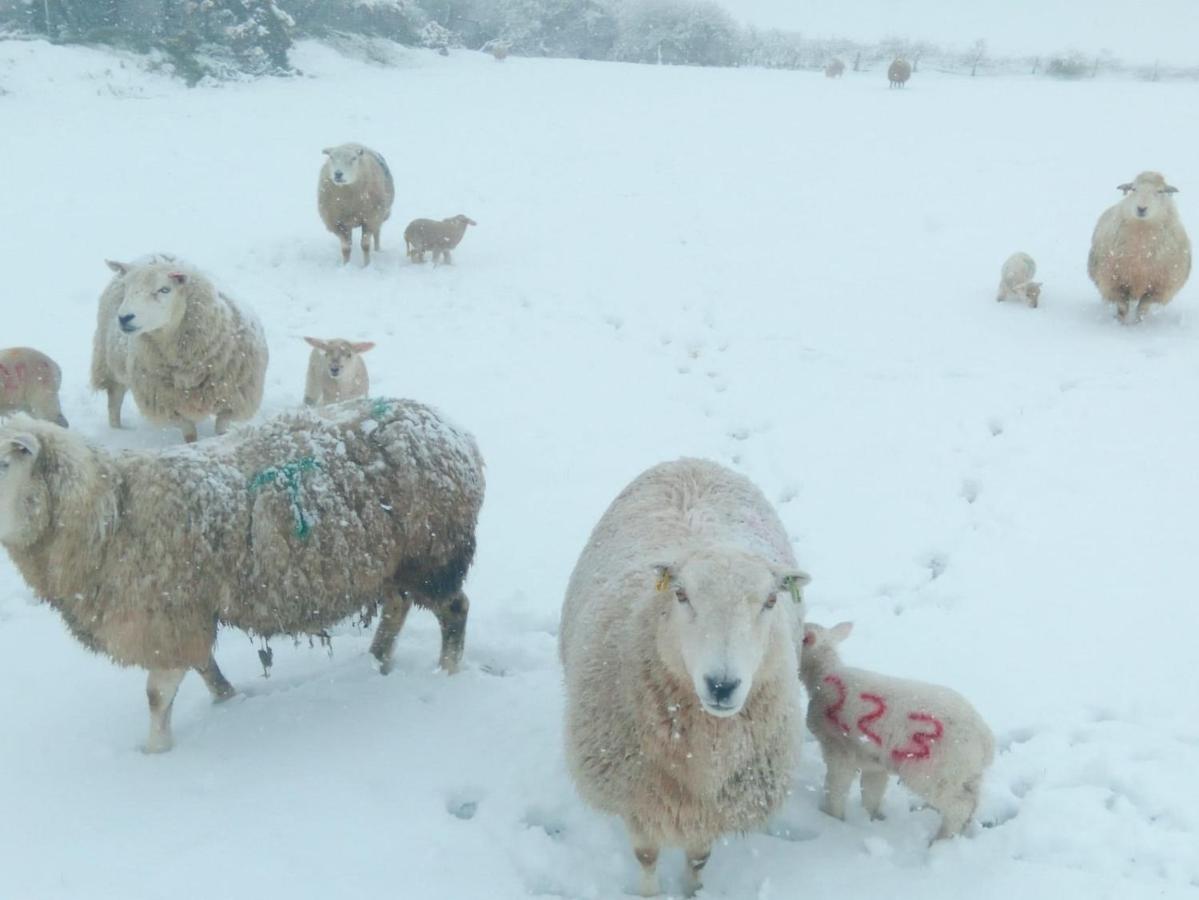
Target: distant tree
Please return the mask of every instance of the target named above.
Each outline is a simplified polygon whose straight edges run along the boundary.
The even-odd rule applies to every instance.
[[[618,23],[619,32],[613,49],[614,57],[625,61],[710,66],[734,66],[740,57],[741,37],[738,25],[721,6],[702,0],[633,0],[621,8]]]
[[[861,62],[862,54],[861,50],[857,50],[855,54],[853,65],[853,72],[859,72],[861,67]]]
[[[1085,57],[1077,51],[1072,51],[1064,56],[1055,56],[1049,59],[1046,68],[1046,74],[1053,77],[1068,80],[1083,78],[1089,71],[1090,67]]]
[[[985,57],[987,49],[986,41],[980,37],[972,46],[969,55],[969,61],[971,68],[970,77],[976,76],[978,66]]]

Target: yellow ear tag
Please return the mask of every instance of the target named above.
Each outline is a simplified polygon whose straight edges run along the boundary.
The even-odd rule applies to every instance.
[[[798,603],[802,602],[801,588],[794,577],[786,577],[783,583],[785,588],[790,594],[794,602]]]
[[[657,592],[664,592],[668,590],[670,586],[671,577],[669,571],[664,570],[658,577],[655,583],[655,588]]]

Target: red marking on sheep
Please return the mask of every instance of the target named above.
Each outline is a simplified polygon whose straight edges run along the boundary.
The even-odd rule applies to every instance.
[[[26,380],[27,373],[25,364],[21,363],[10,365],[0,364],[0,386],[7,392],[14,392],[20,389]]]
[[[835,675],[828,675],[822,680],[836,688],[838,695],[836,701],[825,710],[825,717],[845,734],[850,734],[851,727],[840,718],[840,714],[845,704],[847,697],[847,689],[842,679]]]
[[[868,693],[862,693],[859,698],[874,705],[874,709],[860,717],[857,722],[857,726],[860,732],[877,745],[882,746],[882,737],[869,726],[887,713],[887,706],[885,700],[879,695]]]
[[[930,757],[932,752],[931,743],[943,737],[944,731],[942,723],[929,713],[913,713],[908,716],[910,721],[929,723],[932,727],[933,731],[917,730],[910,736],[910,745],[892,751],[892,758],[897,762],[919,759],[926,759]]]

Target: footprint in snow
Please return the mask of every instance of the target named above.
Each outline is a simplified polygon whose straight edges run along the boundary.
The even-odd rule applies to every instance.
[[[448,813],[458,819],[466,821],[473,819],[477,813],[480,803],[480,799],[475,793],[461,793],[450,797],[447,801],[446,808]]]
[[[962,481],[960,492],[960,496],[969,504],[974,504],[977,500],[981,491],[981,484],[975,479],[971,478],[967,478]]]

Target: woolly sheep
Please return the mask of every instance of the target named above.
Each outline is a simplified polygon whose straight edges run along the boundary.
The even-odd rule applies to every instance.
[[[825,65],[824,74],[829,78],[837,78],[843,75],[845,68],[844,62],[839,59],[834,58]]]
[[[897,58],[890,65],[888,71],[889,86],[893,88],[896,87],[903,87],[910,78],[912,71],[911,63],[901,58]]]
[[[48,356],[32,348],[18,347],[0,350],[0,414],[22,411],[40,419],[55,422],[63,427],[68,427],[68,422],[62,413],[58,394],[61,384],[61,372],[59,366]]]
[[[414,262],[424,263],[424,253],[431,250],[433,262],[436,266],[439,255],[446,264],[451,263],[451,251],[456,248],[463,238],[467,227],[478,223],[462,214],[440,221],[425,219],[414,219],[407,227],[404,234],[408,256]]]
[[[996,299],[1000,302],[1011,299],[1017,299],[1025,302],[1034,309],[1038,306],[1041,287],[1041,282],[1036,282],[1031,280],[1036,271],[1036,263],[1029,254],[1022,252],[1015,252],[1007,259],[1001,268],[1001,278]]]
[[[809,577],[798,569],[784,529],[764,495],[746,478],[706,460],[683,459],[649,468],[622,491],[598,522],[571,575],[563,607],[559,645],[566,681],[566,751],[572,775],[583,797],[598,809],[624,818],[641,871],[641,890],[647,896],[658,892],[656,864],[661,846],[681,846],[687,854],[686,888],[694,893],[713,842],[723,834],[757,826],[779,806],[788,791],[801,717],[797,667],[797,643],[803,612],[800,590]]]
[[[58,610],[77,639],[121,665],[147,668],[150,723],[147,751],[169,750],[171,702],[187,669],[197,669],[217,700],[234,693],[211,655],[219,622],[267,639],[279,635],[325,635],[325,629],[355,614],[368,620],[381,605],[381,619],[371,650],[386,672],[394,642],[413,603],[432,610],[442,626],[441,667],[453,673],[461,658],[469,603],[461,587],[474,554],[476,521],[484,491],[482,462],[472,438],[427,407],[409,400],[357,400],[317,410],[302,409],[199,445],[114,455],[59,427],[20,415],[0,429],[0,541],[36,595]]]
[[[373,342],[351,342],[341,339],[322,340],[305,336],[305,341],[313,347],[308,364],[304,401],[308,405],[322,405],[364,397],[369,393],[369,376],[361,355],[376,346]]]
[[[197,423],[214,414],[216,433],[224,433],[231,422],[252,418],[261,402],[269,354],[261,326],[255,315],[219,291],[201,272],[161,253],[134,263],[107,262],[115,274],[100,298],[97,326],[94,338],[91,378],[93,389],[107,392],[110,427],[121,428],[121,409],[126,391],[130,389],[142,414],[154,423],[180,426],[187,442],[197,441]]]
[[[1118,185],[1125,197],[1101,215],[1094,230],[1088,262],[1088,273],[1104,300],[1116,304],[1121,322],[1137,321],[1154,304],[1166,305],[1186,283],[1191,267],[1191,246],[1172,198],[1177,189],[1167,183],[1160,173],[1147,171],[1139,174],[1134,182]]]
[[[981,778],[994,757],[994,739],[987,725],[969,703],[956,692],[941,686],[895,678],[843,665],[835,648],[851,633],[852,623],[844,622],[828,630],[811,622],[805,626],[800,674],[810,698],[806,722],[821,746],[827,770],[822,811],[844,820],[846,796],[856,774],[860,771],[863,804],[872,818],[882,818],[881,805],[889,773],[895,773],[904,784],[942,814],[942,823],[935,840],[959,835],[977,809]]]
[[[389,218],[395,194],[393,179],[389,167],[381,154],[357,143],[348,143],[322,150],[328,157],[321,169],[318,187],[318,207],[321,218],[328,230],[339,238],[344,265],[350,261],[352,233],[355,228],[361,228],[361,246],[364,266],[369,264],[372,237],[375,251],[380,250],[380,233],[382,224]]]

